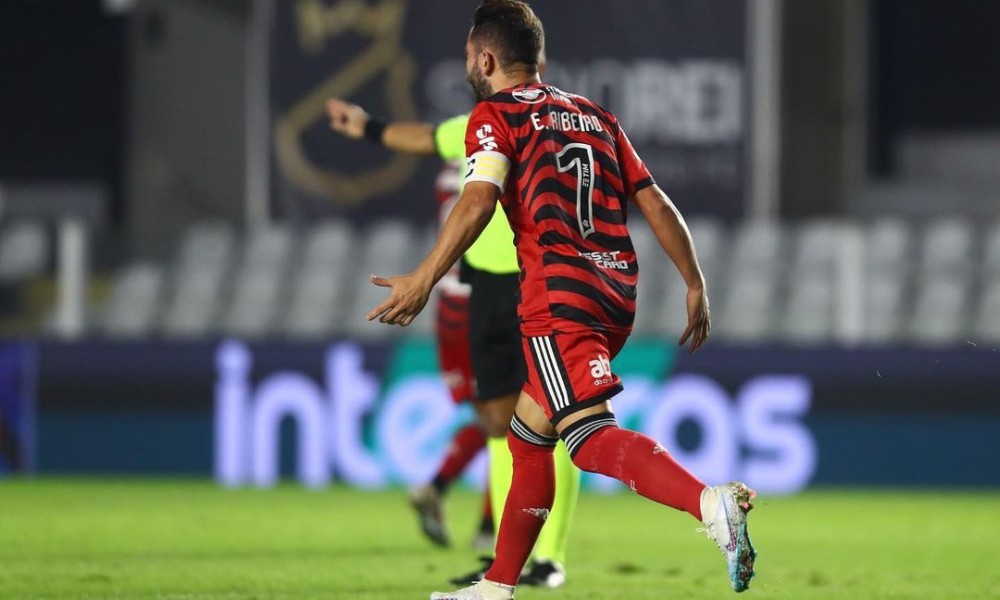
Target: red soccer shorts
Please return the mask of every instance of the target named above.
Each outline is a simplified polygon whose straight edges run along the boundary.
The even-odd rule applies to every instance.
[[[528,370],[528,378],[523,389],[542,407],[550,421],[554,424],[573,412],[602,403],[622,390],[621,380],[611,369],[611,361],[623,347],[628,334],[592,331],[558,333],[537,337],[524,336],[523,349]]]
[[[438,299],[436,326],[438,355],[442,375],[455,404],[474,399],[474,389],[469,340],[469,299],[467,295],[456,295],[440,292]]]

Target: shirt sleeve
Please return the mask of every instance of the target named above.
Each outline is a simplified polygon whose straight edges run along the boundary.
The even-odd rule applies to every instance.
[[[467,113],[446,120],[439,124],[434,130],[434,141],[439,156],[445,160],[454,160],[466,158],[465,138],[469,117]]]
[[[511,131],[499,110],[489,102],[480,102],[470,115],[465,138],[465,146],[467,161],[466,183],[474,181],[493,183],[501,190],[505,189],[506,181],[514,155]]]
[[[626,193],[631,196],[640,190],[656,183],[653,177],[635,150],[621,125],[616,120],[615,124],[617,132],[616,139],[619,166]]]

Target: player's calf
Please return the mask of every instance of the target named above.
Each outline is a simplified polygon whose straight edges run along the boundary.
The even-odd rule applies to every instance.
[[[558,438],[549,438],[532,431],[515,415],[511,422],[508,440],[513,459],[513,474],[498,534],[496,559],[486,574],[486,580],[511,586],[515,585],[552,507],[555,491],[555,478],[553,454]]]
[[[705,485],[675,461],[666,449],[654,440],[640,433],[618,427],[616,420],[611,413],[601,413],[587,416],[561,429],[561,436],[566,444],[574,463],[581,469],[602,474],[619,480],[635,492],[654,501],[689,513],[696,518],[701,519],[700,495]]]
[[[602,430],[609,427],[617,428],[618,426],[615,416],[609,412],[603,412],[584,417],[564,428],[559,436],[564,440],[571,459],[580,469],[590,472],[600,472],[600,463],[595,460],[584,460],[588,458],[593,458],[595,453],[591,451],[581,456],[581,450],[592,438]]]

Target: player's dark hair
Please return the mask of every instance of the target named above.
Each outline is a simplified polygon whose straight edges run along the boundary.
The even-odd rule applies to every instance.
[[[474,14],[470,38],[475,48],[489,47],[496,55],[503,70],[523,69],[533,74],[538,72],[538,61],[544,50],[545,42],[544,30],[541,22],[527,3],[522,0],[484,0]]]

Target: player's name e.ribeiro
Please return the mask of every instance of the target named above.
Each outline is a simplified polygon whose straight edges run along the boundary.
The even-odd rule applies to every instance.
[[[535,130],[549,129],[559,131],[572,131],[585,132],[594,131],[603,132],[604,128],[597,117],[568,111],[552,111],[547,114],[531,113],[530,118]]]

